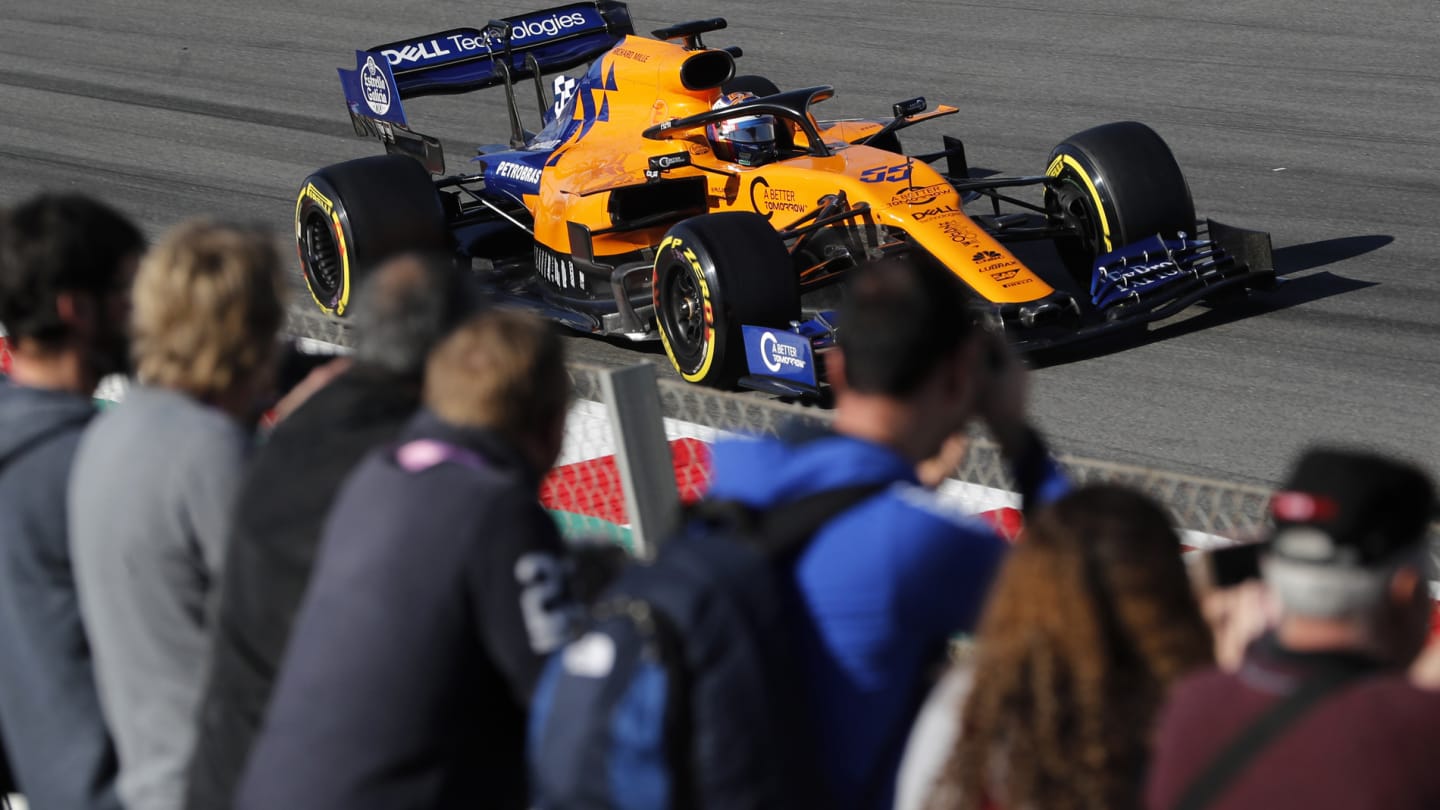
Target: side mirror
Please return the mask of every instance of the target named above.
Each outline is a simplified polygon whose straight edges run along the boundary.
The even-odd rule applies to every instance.
[[[691,165],[691,157],[688,151],[649,157],[648,168],[644,175],[651,180],[657,180],[663,172],[679,167]]]
[[[911,99],[898,102],[893,105],[892,110],[895,118],[904,118],[924,112],[928,107],[925,97],[916,97]]]

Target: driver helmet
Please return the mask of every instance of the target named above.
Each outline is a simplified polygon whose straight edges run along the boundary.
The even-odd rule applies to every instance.
[[[761,166],[778,159],[778,150],[776,144],[776,121],[772,115],[763,114],[729,118],[707,126],[707,135],[718,158],[748,167]],[[745,91],[722,93],[711,109],[720,110],[756,99],[756,94]]]

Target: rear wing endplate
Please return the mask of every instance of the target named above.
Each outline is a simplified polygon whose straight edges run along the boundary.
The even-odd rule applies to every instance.
[[[567,70],[599,57],[634,30],[626,4],[617,0],[590,0],[491,21],[482,28],[456,28],[357,51],[356,69],[338,71],[357,135],[377,135],[390,151],[400,151],[420,159],[436,174],[444,170],[438,141],[410,131],[400,100],[424,95],[461,93],[504,84],[513,96],[512,81],[524,78],[538,77]]]

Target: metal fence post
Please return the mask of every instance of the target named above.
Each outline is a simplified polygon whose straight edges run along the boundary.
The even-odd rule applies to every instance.
[[[612,428],[615,432],[616,458],[636,553],[643,558],[653,557],[658,542],[672,526],[680,507],[680,501],[669,444],[665,434],[662,411],[653,366],[646,362],[624,368],[608,369],[601,373],[601,388]]]

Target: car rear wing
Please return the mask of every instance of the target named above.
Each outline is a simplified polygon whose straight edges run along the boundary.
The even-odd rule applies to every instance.
[[[410,131],[400,100],[425,95],[460,93],[501,85],[506,87],[511,113],[512,142],[524,140],[514,93],[514,81],[533,77],[542,115],[548,110],[540,77],[567,70],[599,57],[634,30],[626,6],[617,0],[590,0],[491,21],[482,28],[456,28],[372,47],[358,52],[355,70],[338,70],[356,134],[377,136],[390,151],[400,151],[420,159],[436,174],[444,170],[438,141]]]

